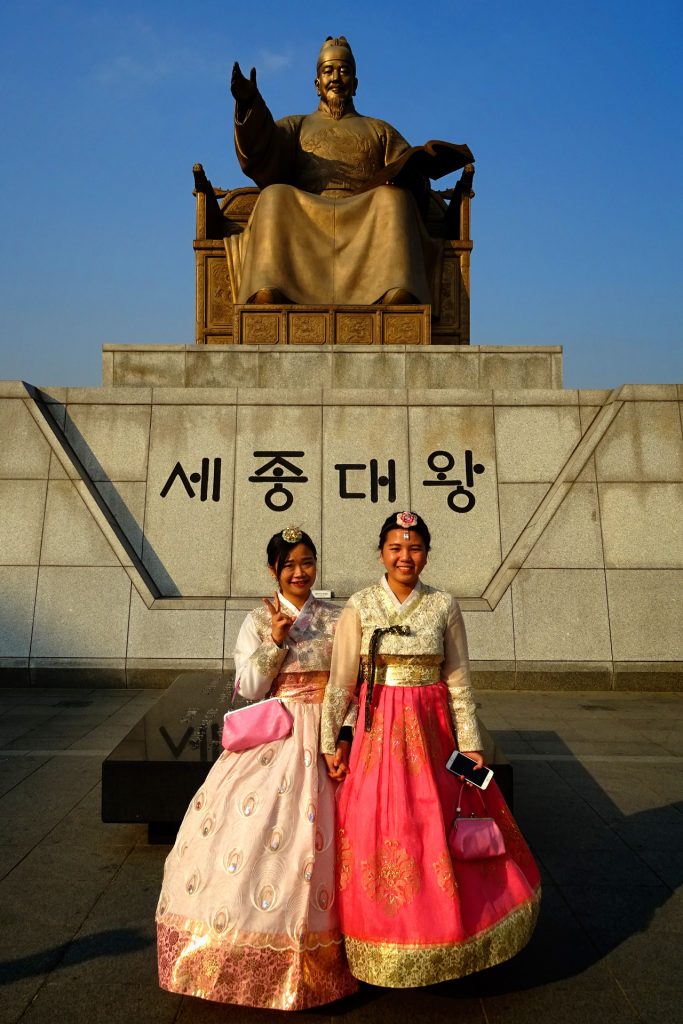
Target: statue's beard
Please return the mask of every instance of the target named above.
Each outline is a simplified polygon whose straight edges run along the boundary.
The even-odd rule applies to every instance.
[[[327,97],[326,102],[331,116],[336,120],[340,120],[352,104],[352,101],[347,97],[334,93],[330,93]]]

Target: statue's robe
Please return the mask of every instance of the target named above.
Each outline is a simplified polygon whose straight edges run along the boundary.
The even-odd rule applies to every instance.
[[[276,122],[259,94],[244,118],[235,122],[235,145],[242,170],[263,189],[244,233],[225,240],[233,291],[239,303],[247,303],[259,289],[275,288],[297,304],[372,304],[393,288],[404,288],[422,303],[430,303],[430,283],[439,247],[428,237],[411,192],[388,184],[362,193],[367,182],[410,147],[404,138],[388,123],[350,111],[336,121],[322,104],[313,114],[289,116]]]

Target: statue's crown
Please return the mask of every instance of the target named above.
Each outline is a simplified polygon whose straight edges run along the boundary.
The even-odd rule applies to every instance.
[[[326,60],[342,60],[347,61],[352,65],[355,73],[356,64],[354,56],[349,43],[345,36],[334,37],[328,36],[322,46],[317,61],[316,68],[318,69]]]

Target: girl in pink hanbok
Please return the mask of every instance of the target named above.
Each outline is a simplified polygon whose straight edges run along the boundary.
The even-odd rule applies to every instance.
[[[343,612],[336,632],[330,677],[323,708],[321,744],[332,778],[344,778],[337,800],[337,877],[339,910],[349,965],[357,979],[387,987],[420,986],[469,975],[513,956],[528,942],[534,927],[540,899],[540,873],[494,781],[483,792],[465,785],[444,767],[455,746],[483,767],[482,743],[470,683],[465,629],[459,606],[451,595],[422,584],[419,578],[427,560],[431,537],[425,523],[411,511],[387,518],[380,533],[379,552],[386,572],[379,583],[353,595]],[[503,834],[505,853],[484,859],[460,861],[454,854],[451,832],[458,804],[463,815],[492,816]],[[349,766],[337,746],[337,737],[359,678],[360,708]]]
[[[161,986],[173,992],[228,1003],[295,1011],[333,1001],[358,989],[347,967],[337,915],[334,881],[334,789],[319,751],[319,724],[339,609],[310,594],[316,575],[316,549],[310,537],[295,527],[273,536],[267,550],[269,568],[279,587],[275,597],[250,613],[241,626],[234,655],[240,694],[252,701],[269,694],[280,698],[294,719],[290,736],[238,752],[223,751],[189,806],[166,864],[157,913],[159,977]],[[336,751],[343,760],[348,743]]]

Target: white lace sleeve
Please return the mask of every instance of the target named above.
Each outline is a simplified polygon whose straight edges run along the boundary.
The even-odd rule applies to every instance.
[[[234,652],[236,678],[239,682],[239,694],[247,700],[258,700],[264,697],[270,688],[287,654],[287,646],[278,647],[270,637],[262,642],[257,632],[253,617],[250,613],[245,619],[239,631]]]
[[[361,640],[361,625],[358,613],[352,604],[347,604],[340,617],[335,636],[329,680],[325,692],[321,722],[321,753],[334,754],[338,735],[343,724],[352,724],[348,719],[350,710],[354,721],[357,713],[350,709],[357,680]]]
[[[357,699],[354,696],[348,706],[346,714],[341,727],[349,727],[355,732],[359,709],[359,704]]]
[[[482,740],[477,719],[475,702],[470,683],[469,662],[465,626],[458,603],[453,598],[450,609],[444,640],[445,656],[443,670],[443,677],[448,687],[450,708],[453,727],[459,749],[465,751],[482,750]]]

